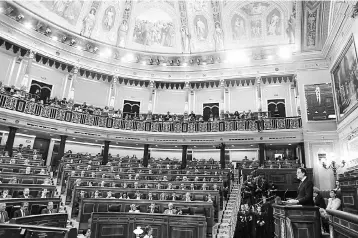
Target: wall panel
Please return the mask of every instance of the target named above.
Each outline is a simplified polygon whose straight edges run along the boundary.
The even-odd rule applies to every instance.
[[[103,80],[91,80],[80,77],[78,77],[76,81],[74,83],[75,92],[74,93],[74,101],[77,103],[82,103],[86,101],[87,105],[92,105],[102,107],[107,106],[109,95],[110,83],[102,81]]]
[[[117,87],[117,93],[115,102],[114,106],[116,110],[119,108],[121,111],[123,108],[124,100],[137,101],[141,102],[140,103],[140,113],[147,113],[148,111],[149,89],[144,87],[143,88],[138,86],[139,87],[124,86],[120,85],[118,86]]]
[[[203,113],[203,104],[206,103],[219,103],[220,107],[221,97],[221,89],[205,89],[201,90],[195,91],[195,106],[194,113],[202,115]]]
[[[254,87],[239,87],[235,88],[230,88],[229,97],[229,112],[232,112],[239,111],[239,112],[251,110],[252,111],[257,111],[257,107],[256,102],[257,99],[256,94],[256,88]]]
[[[169,90],[158,90],[156,94],[156,99],[154,109],[154,113],[166,114],[168,111],[172,114],[182,114],[184,113],[185,101],[185,92],[183,91]]]

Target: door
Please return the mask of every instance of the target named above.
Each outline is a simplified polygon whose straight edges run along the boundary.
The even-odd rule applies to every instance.
[[[36,99],[45,101],[46,99],[50,99],[52,90],[52,85],[44,83],[34,80],[32,80],[29,93],[33,95],[35,95]]]
[[[42,154],[42,159],[46,161],[48,154],[49,147],[50,143],[50,139],[36,137],[34,142],[33,149],[36,149],[38,151]]]
[[[286,117],[285,104],[285,99],[276,99],[272,100],[269,100],[267,101],[268,105],[268,111],[272,118],[273,117]]]
[[[210,117],[214,118],[219,117],[219,103],[204,103],[203,106],[203,117],[204,121],[208,121]]]
[[[128,114],[130,118],[132,118],[136,115],[138,117],[140,109],[140,103],[141,102],[137,101],[124,100],[123,111],[123,115],[124,119]]]

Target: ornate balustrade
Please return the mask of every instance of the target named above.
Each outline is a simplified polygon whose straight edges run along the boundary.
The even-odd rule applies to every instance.
[[[73,123],[91,126],[124,130],[155,132],[182,133],[209,132],[240,131],[252,131],[273,130],[298,129],[302,127],[301,117],[273,118],[267,118],[259,120],[248,119],[246,120],[224,120],[212,122],[169,121],[163,122],[156,122],[148,120],[128,120],[84,113],[57,107],[47,106],[34,102],[29,101],[6,94],[0,94],[0,108],[3,108],[23,113],[56,120]]]

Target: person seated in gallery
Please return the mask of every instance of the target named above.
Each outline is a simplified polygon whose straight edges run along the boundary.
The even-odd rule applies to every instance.
[[[335,182],[335,188],[332,190],[335,190],[338,198],[339,197],[341,196],[341,188],[340,183],[337,179]]]
[[[173,203],[169,203],[168,206],[167,210],[166,208],[163,214],[169,215],[173,215],[177,214],[177,211],[174,207]]]
[[[99,191],[97,190],[96,190],[93,196],[93,198],[98,199],[98,198],[102,198],[100,195]]]
[[[129,180],[132,180],[133,175],[131,174],[129,174],[128,177]]]
[[[194,112],[195,111],[191,111],[191,112],[188,117],[190,121],[195,121],[196,120],[196,116]]]
[[[151,203],[147,210],[147,213],[151,213],[152,214],[160,212],[159,211],[158,207],[154,204],[156,203]]]
[[[131,204],[130,206],[130,210],[127,212],[134,213],[140,213],[140,211],[138,210],[136,205],[135,204]]]
[[[164,118],[165,121],[171,121],[169,120],[173,117],[169,114],[171,113],[168,111]]]
[[[8,214],[6,210],[6,203],[0,203],[0,224],[8,223],[9,222],[9,218]]]
[[[43,209],[42,208],[41,214],[49,214],[58,213],[58,212],[57,210],[53,208],[53,202],[48,202],[47,207]]]
[[[12,198],[11,194],[10,196],[9,194],[9,190],[8,189],[4,189],[2,192],[1,196],[0,197],[1,199],[5,199]]]
[[[314,187],[313,190],[314,205],[320,207],[318,208],[326,209],[326,204],[324,199],[320,193],[320,190],[316,187]]]
[[[116,198],[112,196],[112,191],[108,191],[107,194],[106,199],[114,199]]]

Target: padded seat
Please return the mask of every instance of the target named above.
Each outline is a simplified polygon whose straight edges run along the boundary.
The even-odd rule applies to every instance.
[[[206,212],[207,213],[205,208],[201,207],[198,207],[194,209],[193,215],[199,215],[206,216]]]
[[[24,179],[20,182],[23,184],[34,184],[34,180],[32,179]]]
[[[3,168],[2,171],[3,173],[7,172],[8,173],[13,173],[13,169],[11,168]]]
[[[120,212],[121,210],[122,205],[120,205],[110,204],[108,208],[108,212]]]

